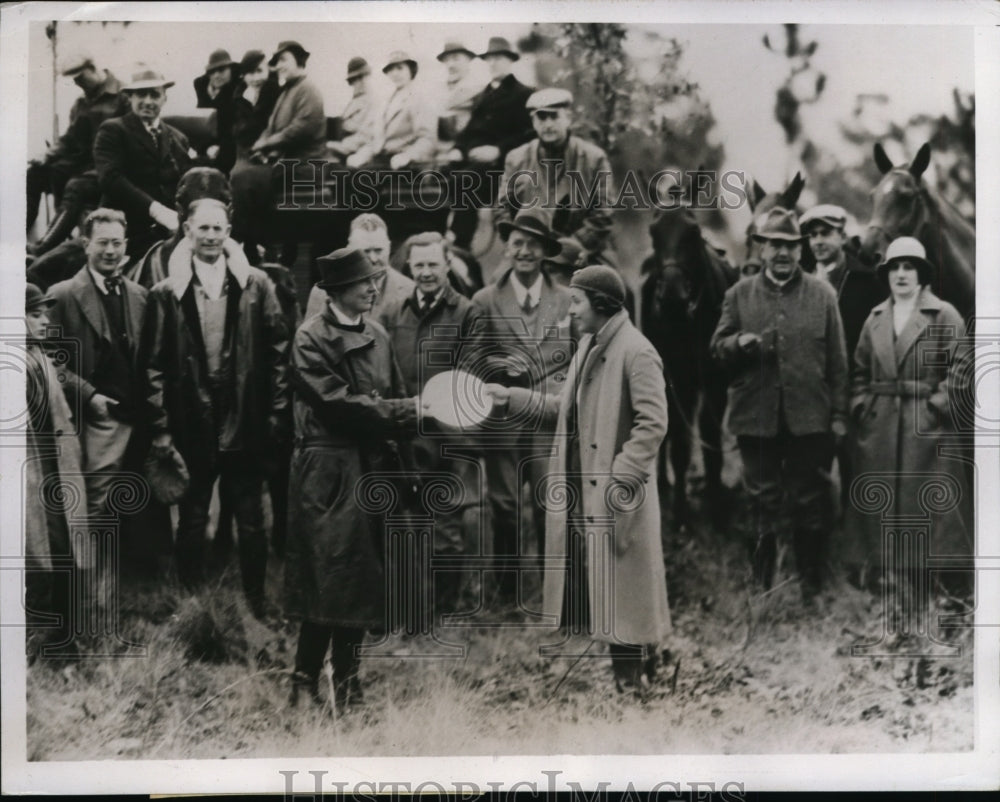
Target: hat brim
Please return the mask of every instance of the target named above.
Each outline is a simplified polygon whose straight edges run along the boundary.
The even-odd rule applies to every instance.
[[[140,81],[132,83],[122,88],[122,91],[128,92],[133,91],[138,91],[143,89],[158,88],[166,89],[175,85],[175,81],[168,81],[149,80],[145,81]]]
[[[507,240],[511,232],[515,230],[532,235],[542,241],[545,251],[545,256],[550,257],[556,256],[561,252],[562,248],[557,239],[549,235],[546,235],[532,228],[516,224],[516,222],[506,221],[502,221],[496,226],[503,242]]]
[[[492,50],[494,51],[489,51],[479,54],[480,58],[484,59],[492,55],[502,55],[507,57],[514,61],[518,61],[520,58],[519,54],[509,50]]]
[[[230,61],[231,62],[215,65],[216,66],[206,65],[204,72],[205,76],[214,71],[216,71],[227,68],[234,69],[240,69],[242,65],[238,62]]]
[[[473,59],[477,58],[477,54],[470,50],[463,48],[456,48],[454,49],[444,50],[436,57],[439,62],[443,61],[447,56],[456,53],[463,53]]]
[[[753,234],[752,236],[755,241],[760,242],[765,242],[769,240],[777,240],[789,242],[801,243],[805,240],[805,236],[797,236],[783,234],[767,235]]]
[[[74,77],[89,67],[93,69],[94,67],[93,62],[85,62],[77,66],[71,68],[65,69],[60,74],[65,77]]]
[[[356,283],[369,280],[387,273],[386,269],[383,268],[379,269],[374,269],[366,274],[341,281],[331,281],[321,280],[315,284],[321,289],[326,290],[346,287]]]
[[[412,72],[416,73],[418,69],[418,66],[416,61],[412,59],[405,59],[396,61],[390,62],[382,68],[382,72],[385,74],[393,67],[400,64],[405,64],[410,66]]]
[[[283,53],[288,52],[295,54],[304,59],[308,59],[310,55],[310,52],[300,48],[285,48],[275,52],[268,61],[269,67],[275,67],[279,58]]]
[[[40,298],[29,305],[26,304],[25,309],[26,313],[32,311],[40,307],[50,308],[57,303],[56,299],[50,295],[45,295],[44,297]]]
[[[934,268],[930,262],[918,256],[899,256],[881,263],[876,268],[876,274],[884,280],[887,280],[887,275],[889,267],[898,261],[907,260],[917,265],[918,281],[921,284],[929,284],[933,276]]]
[[[365,77],[371,74],[370,68],[364,68],[362,69],[356,70],[348,73],[346,79],[348,83],[361,77]]]
[[[803,231],[808,228],[817,224],[822,224],[834,229],[843,230],[846,225],[846,220],[837,219],[825,217],[816,217],[800,221],[799,226]]]

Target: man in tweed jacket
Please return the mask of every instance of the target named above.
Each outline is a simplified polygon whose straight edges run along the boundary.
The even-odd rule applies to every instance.
[[[730,370],[729,427],[738,442],[743,463],[743,479],[753,507],[754,528],[751,549],[756,578],[769,588],[773,577],[777,540],[782,520],[783,496],[787,494],[793,530],[793,543],[805,601],[810,602],[821,588],[825,547],[830,528],[829,477],[835,441],[846,434],[848,367],[843,328],[834,291],[822,280],[803,272],[800,263],[802,236],[793,211],[773,209],[758,227],[764,270],[730,288],[725,296],[721,318],[711,342],[712,354]]]

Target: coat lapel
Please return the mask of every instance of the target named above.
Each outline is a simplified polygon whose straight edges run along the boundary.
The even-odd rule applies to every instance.
[[[85,265],[74,278],[74,296],[85,318],[101,339],[111,342],[110,329],[106,320],[97,289]]]
[[[143,305],[141,295],[136,287],[123,283],[125,295],[127,336],[133,349],[137,346],[139,333],[141,332],[143,319]]]
[[[943,308],[941,300],[935,295],[929,287],[924,287],[918,300],[914,311],[899,337],[896,343],[896,352],[898,363],[902,364],[915,343],[926,328],[937,320],[937,316]]]
[[[123,118],[123,124],[129,127],[135,139],[151,154],[158,156],[159,152],[156,145],[140,119],[133,113],[131,112]],[[161,144],[165,138],[165,136],[161,136]]]
[[[891,309],[887,301],[874,308],[876,313],[872,322],[872,334],[873,350],[882,368],[884,375],[889,379],[895,379],[897,375],[897,367]]]

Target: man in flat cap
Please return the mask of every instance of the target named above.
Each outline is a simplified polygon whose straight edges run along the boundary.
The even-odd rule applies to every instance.
[[[825,551],[831,524],[829,505],[829,475],[836,440],[846,436],[848,365],[843,330],[835,296],[824,280],[803,272],[800,265],[803,238],[794,212],[775,207],[758,222],[756,237],[762,244],[763,271],[731,287],[725,295],[721,318],[711,341],[712,354],[730,370],[729,427],[737,439],[743,464],[743,480],[750,499],[753,526],[750,547],[756,579],[768,588],[773,580],[777,543],[783,523],[786,495],[792,526],[792,540],[804,603],[811,605],[821,589],[825,565]]]
[[[613,199],[612,174],[607,156],[601,148],[571,134],[573,96],[568,90],[553,87],[539,90],[528,97],[527,106],[537,138],[512,150],[506,157],[504,175],[499,188],[499,219],[511,220],[519,208],[538,203],[552,214],[552,230],[559,236],[575,236],[593,257],[603,253],[611,231],[611,206]]]
[[[470,168],[480,171],[479,192],[475,197],[476,205],[468,203],[454,212],[452,228],[457,246],[468,251],[478,223],[477,208],[493,206],[495,199],[490,193],[491,186],[485,171],[502,167],[505,157],[510,150],[529,140],[532,136],[531,123],[525,104],[532,90],[520,82],[512,73],[513,65],[521,57],[503,37],[491,37],[487,50],[479,55],[487,64],[491,77],[490,82],[473,101],[468,123],[456,138],[454,149],[447,155],[451,162],[462,162]]]
[[[369,80],[371,72],[370,66],[364,58],[355,56],[348,63],[346,80],[353,93],[341,116],[341,139],[327,142],[327,148],[338,157],[345,158],[352,155],[372,140],[374,133],[374,122],[375,106],[373,97],[370,91]]]
[[[506,269],[495,282],[478,291],[471,300],[481,310],[481,365],[485,380],[507,386],[520,386],[550,394],[558,394],[566,377],[566,368],[575,343],[569,317],[570,292],[550,278],[542,262],[557,255],[561,247],[549,227],[546,212],[538,209],[524,209],[513,220],[500,222],[499,233],[505,244],[504,258]],[[551,446],[551,432],[539,431],[530,421],[510,433],[512,443],[486,453],[486,470],[493,520],[494,553],[498,555],[522,555],[526,544],[520,536],[519,511],[525,503],[532,509],[539,554],[543,554],[544,515],[539,505],[522,497],[522,483],[526,477],[531,480],[532,499],[543,497],[546,456]],[[518,570],[508,569],[496,571],[498,602],[502,607],[517,604]]]
[[[798,222],[816,261],[816,275],[829,283],[836,293],[838,306],[843,324],[849,365],[852,360],[864,323],[873,308],[888,296],[887,285],[879,280],[874,270],[867,267],[845,246],[848,240],[846,232],[847,213],[843,208],[830,204],[821,204],[806,211]],[[841,508],[846,510],[853,474],[851,460],[850,436],[843,439],[837,451],[837,457],[841,486]]]
[[[50,191],[55,197],[57,212],[47,230],[38,241],[29,246],[29,253],[34,256],[42,255],[62,243],[80,222],[85,211],[96,206],[101,196],[94,165],[93,144],[98,129],[105,120],[126,114],[130,107],[127,99],[122,93],[122,85],[111,72],[96,65],[94,58],[88,54],[74,54],[63,62],[61,72],[63,76],[70,77],[83,92],[70,109],[68,129],[46,154],[44,160],[30,162],[27,177],[27,227],[29,231],[35,223],[42,194]]]
[[[174,200],[178,180],[191,165],[191,149],[184,134],[161,120],[161,113],[167,98],[167,89],[175,84],[145,65],[136,65],[130,82],[123,88],[131,106],[130,112],[123,116],[105,121],[98,130],[94,145],[94,158],[102,192],[102,206],[119,209],[125,212],[129,234],[128,255],[134,259],[142,255],[155,242],[176,231],[179,225]]]
[[[206,528],[215,479],[222,483],[220,494],[232,501],[239,534],[239,554],[244,593],[255,616],[265,615],[264,583],[267,557],[262,501],[262,486],[266,461],[288,435],[289,394],[286,378],[289,335],[272,283],[264,272],[250,266],[240,248],[226,245],[230,228],[228,206],[211,197],[193,201],[184,224],[186,240],[171,253],[168,276],[149,291],[143,341],[147,390],[145,412],[154,433],[152,448],[157,453],[167,453],[174,446],[183,458],[190,474],[190,486],[180,505],[175,550],[179,579],[189,587],[197,587],[204,577]]]

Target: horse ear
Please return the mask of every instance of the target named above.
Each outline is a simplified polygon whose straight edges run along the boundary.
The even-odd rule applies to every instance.
[[[909,168],[909,172],[918,180],[929,165],[930,155],[930,150],[929,143],[924,143],[919,150],[915,158]]]
[[[875,143],[873,151],[876,165],[881,173],[885,174],[889,172],[893,169],[893,164],[892,164],[880,143]]]
[[[757,207],[767,194],[755,178],[753,179],[752,194],[749,199],[751,208],[752,210]]]
[[[788,210],[794,210],[802,190],[805,184],[805,181],[798,171],[792,181],[782,194],[779,200],[778,205]]]

